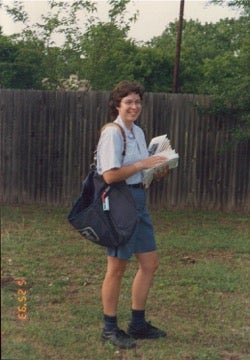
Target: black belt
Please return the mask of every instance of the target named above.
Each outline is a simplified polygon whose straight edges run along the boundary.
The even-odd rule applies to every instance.
[[[144,189],[144,187],[143,183],[137,183],[135,184],[128,184],[129,187],[136,188]]]

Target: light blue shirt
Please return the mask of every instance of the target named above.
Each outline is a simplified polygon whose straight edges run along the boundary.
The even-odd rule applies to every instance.
[[[125,132],[126,136],[126,153],[124,157],[122,155],[124,147],[123,137],[120,130],[115,127],[111,126],[105,128],[101,135],[97,148],[97,170],[98,174],[102,175],[106,171],[116,168],[119,168],[124,165],[129,165],[146,158],[149,156],[146,142],[143,130],[138,126],[133,123],[132,126],[132,131],[126,128],[121,118],[118,116],[114,122],[122,126]],[[137,173],[126,179],[127,184],[134,184],[139,183],[143,181],[143,171]]]

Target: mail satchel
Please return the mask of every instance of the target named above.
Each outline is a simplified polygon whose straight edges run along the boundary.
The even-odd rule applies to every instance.
[[[98,174],[95,165],[92,165],[83,183],[81,194],[74,204],[68,216],[68,220],[73,227],[85,238],[101,246],[108,247],[117,247],[126,244],[132,236],[135,231],[138,221],[138,217],[134,200],[128,187],[125,181],[109,184],[104,183],[103,177]],[[122,132],[124,139],[124,148],[123,155],[125,155],[126,149],[126,143],[125,134]],[[114,122],[109,125],[116,124]]]

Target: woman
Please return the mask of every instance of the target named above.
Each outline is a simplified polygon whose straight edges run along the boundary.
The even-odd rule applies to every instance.
[[[134,124],[141,112],[142,106],[143,90],[141,86],[135,82],[123,81],[112,90],[109,106],[111,114],[116,123],[122,126],[126,135],[126,153],[123,159],[123,138],[121,132],[115,127],[111,126],[104,129],[100,138],[97,149],[97,172],[102,175],[107,184],[126,180],[135,201],[140,221],[134,234],[127,244],[116,249],[112,248],[107,248],[107,269],[102,288],[102,297],[104,317],[104,325],[102,336],[102,341],[108,341],[121,348],[131,348],[135,346],[135,339],[152,339],[166,336],[165,332],[149,324],[145,319],[145,312],[146,302],[155,271],[158,267],[158,260],[152,222],[146,206],[146,194],[142,184],[143,178],[143,171],[161,164],[167,159],[161,156],[153,156],[149,157],[144,134],[141,128]],[[117,323],[117,308],[122,278],[128,261],[134,253],[138,262],[138,270],[133,281],[132,290],[132,298],[131,319],[127,333],[119,329]],[[164,175],[169,171],[166,167],[160,175]]]

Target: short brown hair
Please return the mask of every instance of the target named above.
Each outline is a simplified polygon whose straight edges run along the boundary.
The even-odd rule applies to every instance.
[[[143,87],[137,82],[125,80],[117,84],[113,90],[110,95],[109,102],[109,108],[110,114],[113,120],[118,116],[118,112],[117,107],[119,107],[121,100],[125,97],[132,93],[135,93],[139,95],[141,100],[143,99],[143,95],[144,91]]]

